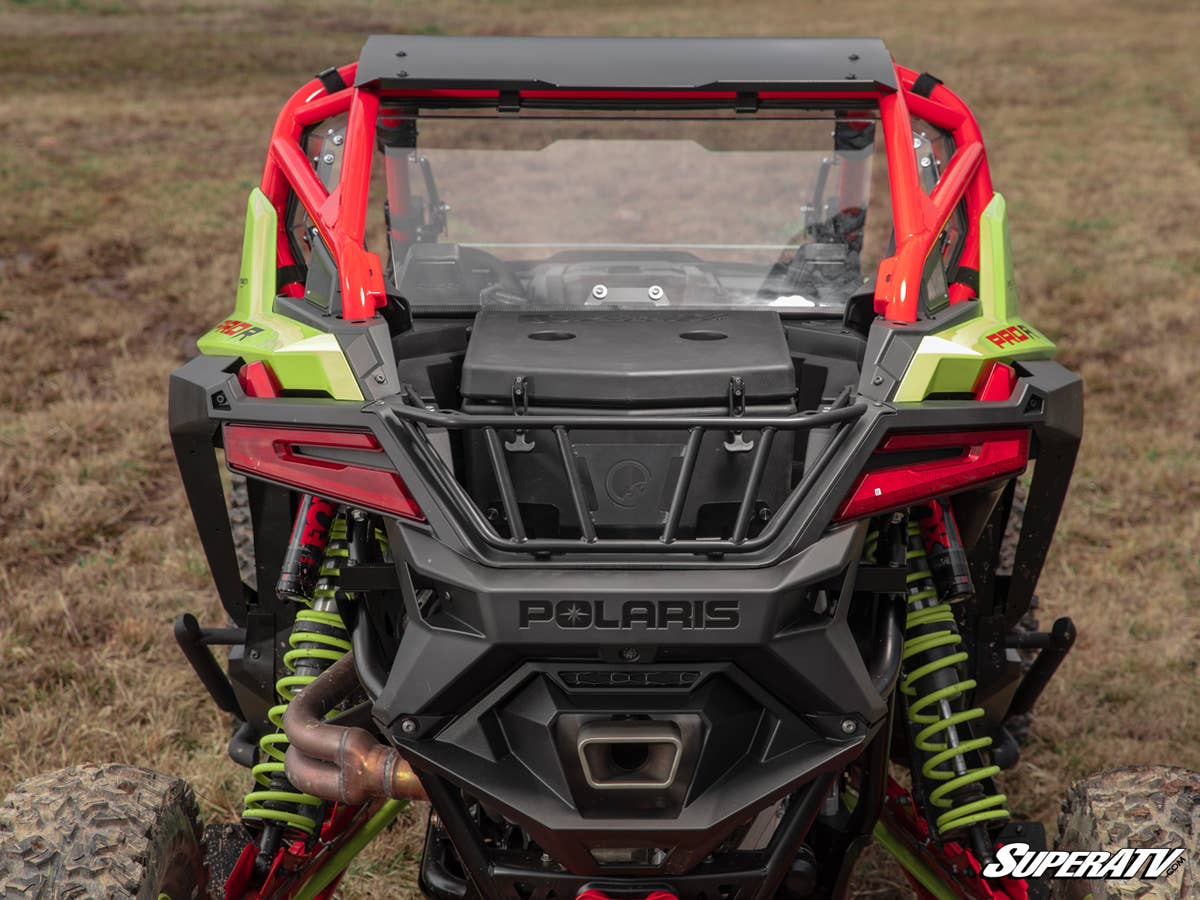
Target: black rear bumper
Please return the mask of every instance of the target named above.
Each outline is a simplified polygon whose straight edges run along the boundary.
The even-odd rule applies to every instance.
[[[250,633],[265,615],[275,635],[283,626],[272,597],[257,597],[238,577],[215,453],[225,421],[372,431],[428,519],[387,521],[399,589],[390,602],[406,604],[407,621],[401,644],[363,683],[380,686],[374,705],[375,720],[427,780],[447,830],[473,818],[460,790],[497,814],[519,823],[570,875],[489,851],[470,827],[451,835],[461,854],[481,852],[494,897],[521,896],[517,883],[534,875],[545,889],[572,890],[608,877],[669,884],[683,897],[705,891],[705,856],[747,817],[787,796],[802,822],[814,791],[827,790],[827,776],[856,759],[884,725],[899,660],[899,614],[880,605],[874,625],[851,627],[847,617],[855,588],[877,594],[901,589],[879,572],[859,569],[866,522],[830,528],[834,512],[882,439],[889,431],[1030,427],[1034,436],[1035,474],[1013,577],[997,587],[1009,615],[1026,609],[1057,520],[1081,435],[1082,395],[1080,380],[1053,362],[1018,363],[1019,386],[1010,400],[998,403],[943,401],[893,405],[864,399],[766,539],[721,554],[625,549],[534,554],[481,539],[481,527],[435,469],[395,398],[363,404],[311,399],[246,398],[235,375],[239,360],[199,357],[175,373],[171,386],[171,435],[185,485],[218,590],[230,616]],[[575,739],[584,724],[632,715],[695,735],[678,778],[664,795],[626,793],[618,805],[581,780]],[[660,848],[665,855],[653,870],[600,864],[593,849]],[[786,834],[782,829],[775,845],[741,861],[744,867],[710,874],[748,885],[760,881]]]

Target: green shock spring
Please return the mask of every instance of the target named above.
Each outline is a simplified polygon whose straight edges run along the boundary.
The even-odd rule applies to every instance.
[[[264,760],[253,767],[252,774],[259,788],[246,795],[242,818],[291,827],[309,836],[317,826],[316,814],[323,800],[295,790],[286,777],[284,759],[289,742],[283,731],[283,716],[296,693],[351,649],[346,626],[336,610],[337,586],[343,560],[348,556],[345,518],[339,515],[330,526],[330,537],[312,600],[296,614],[283,662],[289,673],[278,680],[275,688],[280,701],[268,711],[268,718],[278,731],[261,737],[259,746]]]
[[[863,560],[868,564],[875,564],[877,560],[880,529],[876,526],[871,529],[867,534],[865,539],[863,553]]]
[[[1009,817],[1004,794],[987,794],[990,780],[1000,771],[999,766],[970,766],[968,756],[991,748],[991,737],[972,737],[970,723],[986,715],[982,708],[966,706],[966,698],[977,685],[974,679],[960,679],[959,666],[968,660],[951,606],[940,601],[926,559],[926,554],[918,525],[910,520],[907,527],[908,604],[901,690],[907,698],[907,719],[914,729],[913,744],[924,757],[919,773],[928,789],[928,803],[937,811],[933,823],[940,836]]]

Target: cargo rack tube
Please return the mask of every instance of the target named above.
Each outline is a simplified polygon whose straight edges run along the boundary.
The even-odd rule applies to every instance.
[[[535,553],[568,553],[582,551],[667,551],[708,554],[741,553],[757,550],[773,540],[811,487],[826,460],[841,446],[848,431],[843,426],[861,418],[867,411],[866,403],[851,403],[852,393],[848,387],[826,409],[784,416],[698,416],[582,414],[479,414],[431,409],[416,401],[410,391],[378,404],[381,415],[406,436],[417,463],[424,468],[433,486],[449,501],[477,537],[493,549]],[[598,538],[572,459],[573,447],[570,436],[571,430],[665,430],[686,432],[681,468],[674,486],[662,533],[655,539]],[[679,522],[704,433],[717,430],[753,432],[760,434],[730,539],[678,539]],[[580,528],[580,538],[528,538],[520,513],[519,504],[502,446],[499,429],[552,432]],[[498,534],[428,442],[420,426],[482,431],[511,531],[510,538]],[[816,428],[836,429],[822,455],[790,493],[760,534],[748,536],[755,496],[763,476],[776,431],[802,431]]]

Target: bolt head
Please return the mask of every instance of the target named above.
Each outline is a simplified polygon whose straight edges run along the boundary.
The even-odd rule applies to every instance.
[[[663,298],[664,294],[663,288],[659,285],[651,285],[647,291],[649,299],[657,301]]]
[[[401,721],[400,728],[403,733],[409,735],[415,734],[418,729],[418,724],[415,719],[410,718],[406,718]]]
[[[637,661],[640,657],[640,653],[637,648],[631,647],[626,647],[621,649],[619,654],[622,661],[631,662]]]
[[[855,720],[847,718],[841,722],[841,730],[843,733],[848,735],[856,732],[858,727],[857,723]]]
[[[374,376],[374,380],[378,383],[382,384],[386,382],[387,379],[386,374],[382,373],[378,373]]]
[[[592,296],[596,299],[604,299],[608,294],[608,289],[606,285],[602,284],[595,284],[592,290]]]
[[[344,135],[339,134],[332,136],[332,143],[336,146],[340,146],[344,141]]]

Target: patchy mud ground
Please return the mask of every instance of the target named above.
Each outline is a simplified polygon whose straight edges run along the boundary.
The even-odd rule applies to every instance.
[[[881,0],[842,4],[747,2],[534,2],[318,3],[0,0],[0,470],[0,794],[25,775],[75,762],[122,759],[187,775],[209,817],[235,816],[248,778],[224,757],[226,726],[189,673],[170,637],[170,622],[182,610],[213,620],[219,613],[166,441],[166,375],[194,351],[193,339],[232,308],[246,192],[257,182],[269,129],[284,98],[313,72],[355,57],[365,33],[378,31],[515,33],[881,35],[901,62],[933,70],[974,105],[988,141],[996,186],[1008,197],[1022,301],[1033,322],[1060,342],[1062,360],[1085,375],[1088,427],[1074,486],[1041,587],[1043,623],[1069,612],[1079,624],[1080,642],[1044,700],[1023,765],[1004,780],[1015,813],[1051,821],[1069,780],[1117,764],[1166,762],[1200,769],[1200,503],[1200,352],[1200,92],[1200,59],[1194,51],[1200,7],[1183,3],[963,2],[915,11]],[[345,897],[411,896],[423,814],[417,811],[356,863]],[[888,866],[873,862],[860,882],[861,896],[904,896],[901,878]]]

